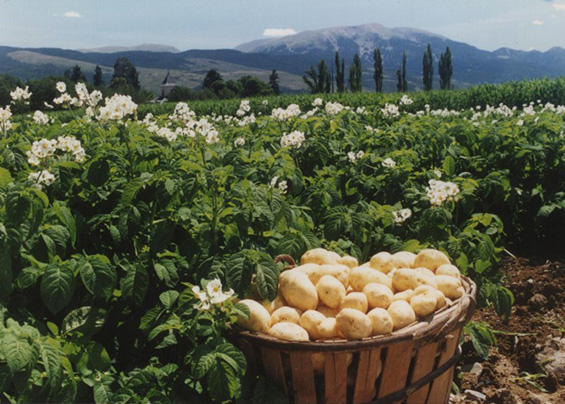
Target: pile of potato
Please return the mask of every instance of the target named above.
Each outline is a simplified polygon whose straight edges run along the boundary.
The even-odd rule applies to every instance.
[[[360,266],[356,258],[349,256],[342,257],[336,253],[319,248],[308,251],[300,258],[300,266],[285,271],[280,275],[278,294],[272,302],[267,300],[260,302],[249,298],[239,301],[248,306],[251,314],[249,318],[240,317],[237,322],[241,327],[288,341],[303,341],[337,339],[356,340],[373,336],[387,334],[405,327],[420,319],[430,315],[452,301],[464,295],[460,272],[443,252],[428,248],[416,254],[408,252],[389,253],[381,252],[373,256],[370,261]]]

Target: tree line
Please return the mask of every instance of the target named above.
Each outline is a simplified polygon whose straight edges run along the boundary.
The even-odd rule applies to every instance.
[[[361,59],[357,53],[354,56],[352,64],[349,68],[347,87],[345,81],[345,61],[336,51],[335,58],[335,78],[325,60],[321,59],[316,67],[312,66],[306,71],[303,80],[312,94],[318,93],[345,92],[359,92],[363,90],[362,75],[362,66]],[[451,51],[448,46],[443,54],[441,53],[438,63],[438,69],[440,89],[452,89],[451,80],[453,72]],[[432,49],[429,43],[423,56],[422,73],[424,90],[428,91],[433,89],[433,78],[434,70]],[[382,92],[384,72],[383,67],[383,60],[380,48],[376,48],[373,55],[373,76],[376,92]],[[407,59],[406,52],[403,52],[402,60],[400,66],[396,71],[396,88],[398,92],[408,92],[408,84],[406,71]]]

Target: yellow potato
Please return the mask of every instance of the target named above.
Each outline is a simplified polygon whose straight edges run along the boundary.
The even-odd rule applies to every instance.
[[[392,289],[392,280],[383,273],[370,267],[357,267],[352,269],[349,275],[349,282],[352,287],[355,291],[362,291],[365,286],[370,283],[379,283],[384,285]]]
[[[414,263],[414,267],[424,267],[429,269],[434,272],[435,272],[438,267],[445,264],[451,264],[449,259],[443,252],[433,249],[424,249],[418,253],[415,259]]]
[[[407,290],[395,294],[393,298],[393,301],[398,301],[400,300],[405,301],[408,303],[409,303],[414,293],[415,292],[411,289],[407,289]]]
[[[298,325],[293,323],[285,322],[281,322],[276,324],[269,330],[268,334],[273,337],[284,340],[291,341],[309,341],[309,339],[307,331]]]
[[[446,305],[447,304],[445,296],[441,291],[437,290],[436,289],[436,294],[437,302],[436,311],[440,309]]]
[[[316,285],[323,276],[327,275],[335,277],[337,279],[346,287],[348,286],[348,279],[350,270],[347,266],[338,264],[332,265],[328,265],[306,264],[295,268],[293,271],[297,271],[305,273],[313,284]]]
[[[370,336],[372,331],[372,325],[370,320],[366,314],[354,309],[346,308],[339,312],[336,317],[337,327],[347,340],[353,340],[365,338]]]
[[[436,290],[437,286],[435,279],[435,274],[427,268],[419,267],[414,270],[423,276],[423,284],[431,286]]]
[[[285,271],[279,276],[280,289],[285,300],[291,307],[297,308],[303,311],[314,309],[318,306],[318,295],[315,287],[306,274],[293,270]]]
[[[317,308],[316,310],[321,313],[326,317],[331,318],[335,318],[338,312],[338,309],[336,309],[330,308],[322,304],[320,304]]]
[[[393,288],[395,292],[400,292],[404,291],[408,289],[414,289],[423,284],[425,284],[425,280],[423,275],[413,269],[407,268],[400,268],[395,270],[392,281]]]
[[[461,297],[465,294],[465,290],[462,285],[460,280],[452,276],[442,275],[437,275],[436,278],[437,287],[445,296],[445,297],[450,299],[455,300]]]
[[[391,317],[387,310],[379,307],[370,311],[367,315],[371,321],[372,327],[372,336],[378,335],[387,334],[393,331],[393,322]]]
[[[261,305],[266,308],[269,313],[272,314],[273,312],[281,307],[286,306],[286,303],[280,291],[277,294],[277,295],[273,301],[269,301],[268,299],[261,301]]]
[[[394,267],[399,268],[413,268],[414,266],[414,261],[416,257],[416,254],[409,252],[405,251],[401,251],[392,255],[392,258]]]
[[[414,290],[414,294],[410,301],[410,305],[418,317],[424,317],[434,312],[436,309],[438,302],[436,291],[436,289],[430,286],[426,285],[422,285]]]
[[[366,285],[363,289],[363,293],[366,295],[368,302],[370,308],[374,308],[378,307],[386,309],[390,304],[393,300],[394,296],[393,292],[386,286],[381,284],[375,283],[371,283]]]
[[[238,302],[245,305],[249,308],[250,314],[250,318],[248,319],[242,316],[238,316],[237,324],[246,329],[263,333],[267,333],[269,331],[271,324],[271,318],[269,312],[262,305],[255,301],[250,299],[245,299]]]
[[[289,322],[293,323],[298,324],[302,313],[300,310],[287,306],[284,306],[274,311],[271,315],[271,326],[277,323],[282,322]]]
[[[329,275],[325,275],[320,279],[316,285],[316,289],[317,289],[319,300],[327,306],[331,308],[337,308],[340,304],[343,299],[346,295],[346,290],[343,284],[334,277]]]
[[[320,265],[324,264],[328,264],[332,265],[337,263],[337,261],[340,257],[339,255],[333,252],[328,251],[322,248],[315,248],[304,253],[300,260],[301,265],[309,263],[319,264]]]
[[[446,264],[437,268],[435,274],[437,275],[441,275],[452,276],[458,279],[461,279],[461,274],[459,270],[456,266],[450,264]]]
[[[304,264],[296,267],[291,271],[296,271],[305,273],[310,279],[312,273],[319,271],[320,265],[311,263],[307,264]]]
[[[336,318],[326,318],[318,325],[318,339],[328,339],[337,338],[339,334],[339,331],[337,327],[337,323]]]
[[[355,257],[349,256],[343,256],[345,257],[340,257],[340,259],[338,259],[338,264],[344,265],[350,268],[350,269],[359,266],[358,261]]]
[[[387,252],[379,252],[371,257],[370,264],[371,268],[378,270],[386,274],[394,268],[393,259],[391,254]]]
[[[393,323],[393,329],[398,330],[403,328],[413,323],[416,319],[416,315],[410,304],[403,300],[399,300],[392,303],[387,310],[392,319]]]
[[[357,310],[366,313],[368,309],[368,301],[367,297],[364,293],[360,292],[351,292],[350,294],[346,295],[339,306],[339,310],[341,311],[348,308]]]
[[[327,319],[323,314],[315,310],[308,310],[302,314],[299,321],[299,325],[305,329],[308,333],[311,339],[320,339],[320,335],[318,329],[323,320]]]

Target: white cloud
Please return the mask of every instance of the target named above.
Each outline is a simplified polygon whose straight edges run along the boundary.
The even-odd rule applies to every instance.
[[[295,35],[296,33],[295,29],[289,28],[284,29],[278,28],[269,28],[264,30],[263,35],[263,36],[270,37],[279,37],[291,35]]]
[[[535,20],[531,23],[534,25],[535,25],[539,26],[544,25],[544,21],[539,20]]]
[[[552,6],[555,10],[560,11],[565,11],[565,3],[553,3]]]
[[[81,14],[75,11],[68,11],[64,13],[63,16],[67,18],[81,18],[82,16]]]

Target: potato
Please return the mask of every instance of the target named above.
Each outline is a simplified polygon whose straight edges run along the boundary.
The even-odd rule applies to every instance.
[[[393,298],[393,301],[398,301],[400,300],[405,301],[408,303],[409,303],[414,293],[415,292],[411,289],[407,289],[407,290],[395,294]]]
[[[441,291],[437,290],[435,291],[436,295],[437,301],[436,311],[440,309],[446,305],[447,304],[445,296]]]
[[[368,309],[368,301],[367,297],[364,293],[360,292],[352,292],[346,296],[341,302],[339,309],[341,311],[347,308],[354,309],[366,313]]]
[[[269,313],[272,314],[273,312],[281,307],[286,306],[286,303],[282,295],[279,290],[277,295],[273,301],[269,301],[268,299],[261,301],[261,305],[266,308]]]
[[[358,260],[354,257],[350,256],[343,256],[345,257],[340,257],[338,260],[338,264],[344,265],[350,268],[350,269],[355,267],[359,266]]]
[[[298,325],[293,323],[285,322],[281,322],[276,324],[269,330],[268,334],[273,337],[284,340],[291,341],[309,341],[309,337],[307,331]]]
[[[312,275],[312,274],[319,271],[320,265],[311,263],[307,264],[304,264],[296,267],[291,271],[296,271],[305,273],[309,278],[314,275]]]
[[[425,280],[423,275],[413,269],[407,268],[400,268],[395,271],[393,276],[392,281],[393,288],[395,292],[400,292],[404,291],[408,289],[414,289],[423,284],[425,284]]]
[[[419,267],[414,270],[423,276],[423,284],[431,286],[436,290],[437,286],[435,279],[435,274],[427,268]]]
[[[372,327],[372,336],[378,335],[387,334],[393,331],[393,322],[391,317],[387,310],[383,308],[378,307],[370,311],[367,315],[371,321]]]
[[[416,319],[416,315],[410,304],[405,301],[400,300],[392,302],[387,310],[392,319],[393,323],[393,330],[397,330],[405,327],[413,323]]]
[[[410,301],[410,305],[418,317],[424,317],[432,313],[436,310],[437,304],[437,298],[436,289],[430,286],[426,285],[422,285],[414,290],[414,294]]]
[[[359,266],[364,267],[370,267],[370,262],[365,262],[367,263],[363,263],[362,265]]]
[[[327,306],[331,308],[337,308],[346,295],[346,289],[342,283],[332,276],[328,275],[324,275],[318,282],[316,285],[317,290],[319,299],[322,302]]]
[[[371,268],[378,270],[386,274],[394,268],[392,256],[389,252],[379,252],[371,257],[370,264]]]
[[[293,270],[285,271],[279,276],[280,289],[285,300],[291,307],[297,308],[303,311],[314,309],[318,306],[318,295],[315,287],[306,274]]]
[[[271,317],[268,311],[262,305],[255,301],[250,299],[245,299],[238,302],[245,305],[249,308],[250,314],[250,318],[248,319],[242,316],[238,316],[237,324],[246,329],[263,333],[267,333],[271,326]]]
[[[289,322],[293,323],[298,324],[302,313],[301,311],[291,307],[284,306],[274,311],[271,315],[271,326],[277,323],[282,322]]]
[[[336,318],[326,318],[318,325],[318,339],[328,339],[337,338],[339,335],[339,331],[337,327],[337,323]]]
[[[337,261],[340,257],[339,255],[333,252],[328,251],[322,248],[316,248],[305,252],[302,256],[300,260],[301,265],[309,263],[320,264],[318,265],[327,264],[332,265],[337,263]]]
[[[450,299],[455,300],[461,297],[465,294],[465,290],[462,285],[460,280],[452,276],[442,275],[437,275],[436,278],[437,287],[445,296],[445,297]]]
[[[434,272],[435,272],[438,267],[445,264],[451,264],[449,259],[443,252],[433,249],[424,249],[418,253],[415,259],[414,263],[414,267],[424,267],[429,269]]]
[[[416,254],[409,252],[405,251],[401,251],[392,255],[393,265],[394,267],[399,268],[413,268],[414,266],[414,261],[416,257]]]
[[[335,277],[337,279],[346,287],[348,286],[348,279],[350,270],[347,266],[338,264],[332,265],[326,265],[306,264],[295,268],[293,271],[297,271],[305,273],[313,284],[316,285],[323,276],[328,275]]]
[[[461,274],[459,270],[456,266],[449,264],[445,264],[437,268],[435,274],[437,275],[441,275],[452,276],[458,279],[461,279]]]
[[[344,336],[348,340],[362,339],[370,336],[372,331],[372,325],[370,320],[367,315],[357,310],[349,308],[346,308],[340,311],[336,317],[337,326],[339,330]]]
[[[335,309],[328,307],[322,304],[321,304],[317,307],[316,311],[317,311],[323,314],[325,317],[330,318],[335,318],[338,312],[338,310],[337,308]]]
[[[308,333],[311,339],[320,339],[320,335],[318,329],[323,320],[327,318],[322,314],[315,310],[309,310],[305,312],[301,316],[298,324],[305,329]]]
[[[384,285],[392,289],[392,280],[383,273],[370,267],[357,267],[352,269],[349,275],[349,282],[352,287],[355,291],[362,291],[365,286],[370,283],[379,283]]]
[[[368,302],[370,308],[374,308],[378,307],[386,309],[392,303],[394,295],[392,291],[386,286],[381,284],[375,283],[371,283],[366,285],[363,289],[363,293],[366,295]]]

